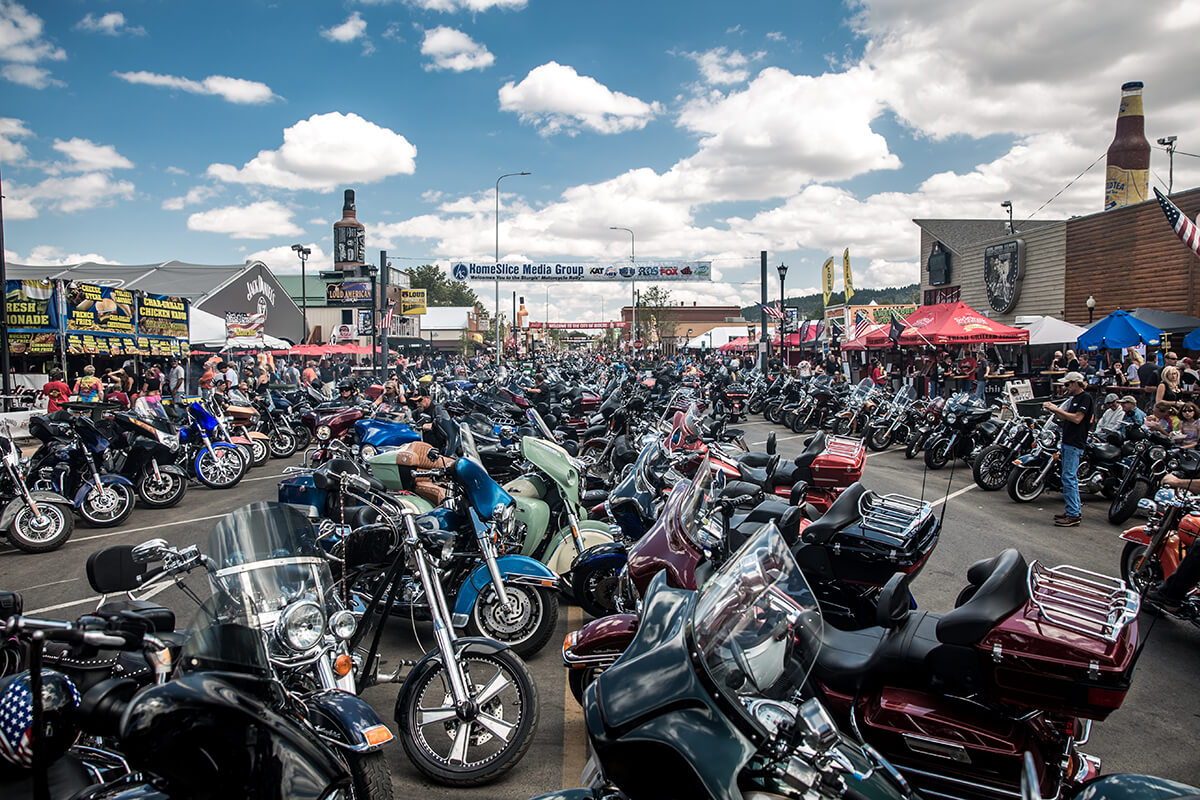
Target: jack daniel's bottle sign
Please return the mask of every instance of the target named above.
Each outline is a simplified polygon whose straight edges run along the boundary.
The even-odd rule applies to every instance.
[[[334,224],[334,248],[335,270],[365,264],[365,227],[356,219],[355,200],[355,191],[347,188],[344,195],[343,218]]]

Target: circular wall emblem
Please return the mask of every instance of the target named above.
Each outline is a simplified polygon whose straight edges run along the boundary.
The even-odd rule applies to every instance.
[[[463,281],[467,279],[468,275],[468,268],[466,264],[460,263],[453,266],[453,276],[455,280]]]

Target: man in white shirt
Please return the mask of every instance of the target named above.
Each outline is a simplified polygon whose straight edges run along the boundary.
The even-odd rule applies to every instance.
[[[176,406],[180,406],[183,400],[185,389],[185,384],[184,369],[177,359],[171,358],[169,361],[169,367],[166,378],[167,387],[164,393],[169,395]]]
[[[1100,418],[1096,429],[1098,433],[1111,431],[1119,433],[1122,429],[1125,419],[1125,411],[1120,404],[1117,394],[1109,393],[1104,398],[1104,411]]]

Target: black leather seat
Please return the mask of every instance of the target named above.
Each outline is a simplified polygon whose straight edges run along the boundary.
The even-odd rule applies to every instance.
[[[1096,460],[1102,462],[1110,462],[1118,460],[1121,456],[1122,452],[1120,447],[1104,442],[1095,442],[1088,445],[1088,453]]]
[[[730,520],[730,529],[737,529],[748,523],[752,524],[761,525],[781,518],[791,507],[787,501],[774,498],[766,498],[747,513],[732,516]]]
[[[792,472],[791,481],[803,480],[810,483],[812,482],[811,466],[814,460],[824,452],[826,441],[826,433],[819,430],[809,441],[804,451],[794,459]]]
[[[599,489],[593,489],[582,492],[581,499],[582,505],[589,508],[593,507],[607,500],[609,493],[607,490]]]
[[[948,644],[972,645],[978,642],[1002,619],[1022,606],[1028,598],[1028,564],[1017,550],[1010,548],[992,558],[977,562],[968,569],[968,581],[978,587],[972,597],[962,605],[942,617],[937,626],[937,640]]]
[[[771,481],[779,463],[779,455],[776,454],[769,457],[767,464],[762,468],[749,467],[743,463],[739,463],[739,472],[743,480],[749,483],[753,483],[765,488],[769,488]]]
[[[855,482],[850,486],[835,500],[824,514],[804,530],[803,541],[810,544],[824,544],[840,531],[859,521],[861,517],[859,503],[866,490],[861,482]]]

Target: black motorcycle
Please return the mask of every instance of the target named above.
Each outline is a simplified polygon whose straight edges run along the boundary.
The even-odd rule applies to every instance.
[[[5,435],[0,435],[0,461],[4,465],[0,477],[0,501],[3,505],[3,511],[0,515],[0,533],[8,538],[9,542],[19,549],[31,553],[50,551],[61,547],[71,536],[75,524],[71,501],[59,493],[29,489],[25,484],[26,477],[20,453],[11,439],[10,423],[5,421]]]
[[[33,417],[30,421],[30,434],[43,443],[31,458],[26,482],[32,489],[55,492],[73,500],[74,509],[93,527],[111,527],[121,524],[132,512],[136,502],[136,490],[126,476],[103,472],[103,463],[108,441],[89,416],[75,416],[62,409],[50,415]]]
[[[1033,419],[1025,417],[1014,417],[1005,422],[1000,432],[993,443],[983,448],[972,461],[972,472],[974,482],[984,491],[994,491],[1003,488],[1006,484],[1015,460],[1033,448],[1036,435],[1036,424]]]
[[[1032,451],[1016,459],[1006,485],[1009,496],[1015,502],[1032,502],[1045,490],[1062,491],[1061,429],[1051,416],[1038,432],[1036,442]],[[1122,453],[1120,447],[1102,441],[1089,441],[1081,457],[1077,474],[1080,493],[1101,493],[1110,498],[1120,482],[1114,471]]]
[[[877,452],[885,450],[894,442],[906,442],[913,431],[919,424],[922,418],[920,410],[916,405],[916,390],[910,386],[898,392],[891,400],[886,403],[884,408],[869,425],[864,438],[869,449]]]
[[[1108,512],[1108,521],[1113,524],[1122,524],[1131,518],[1136,511],[1140,500],[1153,496],[1167,473],[1168,454],[1173,444],[1167,434],[1138,427],[1129,429],[1126,443],[1122,450],[1122,458],[1112,467],[1121,480],[1112,497]]]
[[[167,508],[177,505],[185,495],[188,483],[187,472],[177,464],[184,452],[177,429],[167,417],[161,405],[148,403],[140,397],[133,412],[118,412],[112,416],[111,425],[110,445],[104,454],[106,471],[124,476],[131,481],[141,502],[150,508]]]
[[[930,469],[937,470],[942,468],[952,459],[958,458],[967,459],[979,449],[993,442],[1000,430],[1000,425],[993,417],[993,408],[974,401],[965,393],[958,393],[947,403],[939,431],[934,432],[926,445],[924,457],[926,466]]]

